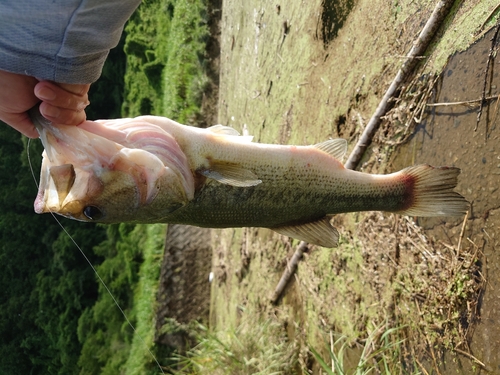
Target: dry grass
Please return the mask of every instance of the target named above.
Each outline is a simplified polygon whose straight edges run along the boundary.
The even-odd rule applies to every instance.
[[[393,99],[394,105],[383,118],[380,128],[375,137],[377,143],[394,146],[407,142],[414,133],[415,127],[419,125],[426,115],[428,109],[427,104],[435,93],[436,84],[440,76],[436,74],[428,75],[416,74],[416,78],[414,78],[406,85],[402,88],[401,93],[398,97]]]
[[[453,238],[453,243],[438,242],[428,234],[410,218],[393,215],[388,216],[377,212],[369,215],[360,222],[358,232],[363,248],[370,250],[363,253],[365,268],[363,277],[382,302],[384,310],[395,327],[402,326],[401,337],[404,341],[401,357],[408,359],[427,357],[432,359],[432,365],[437,369],[439,365],[440,350],[448,350],[469,353],[468,343],[478,314],[478,307],[481,294],[485,286],[485,280],[481,272],[481,251],[471,240],[462,238],[467,220],[464,221],[459,234]]]
[[[296,343],[289,343],[281,325],[277,320],[272,318],[262,321],[255,321],[255,315],[251,314],[240,322],[239,326],[235,328],[229,328],[223,331],[213,332],[202,326],[198,326],[198,344],[187,352],[185,356],[176,357],[177,369],[170,370],[177,375],[185,374],[242,375],[276,375],[293,373],[297,363],[297,348]]]

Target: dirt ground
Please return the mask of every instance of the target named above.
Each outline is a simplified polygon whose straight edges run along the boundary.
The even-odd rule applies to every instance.
[[[443,374],[500,373],[499,310],[499,260],[495,250],[500,233],[498,176],[500,155],[498,143],[497,101],[488,101],[476,130],[477,104],[428,107],[426,103],[456,102],[479,99],[486,81],[486,96],[498,95],[498,62],[494,60],[485,80],[486,64],[494,30],[485,35],[494,23],[496,1],[466,1],[455,4],[411,80],[406,83],[394,107],[384,120],[359,169],[371,173],[387,173],[415,163],[458,166],[462,169],[458,190],[473,204],[467,218],[424,220],[374,212],[339,215],[334,221],[342,236],[340,246],[334,249],[311,247],[300,264],[297,272],[278,304],[271,304],[269,298],[298,242],[262,228],[212,230],[212,270],[216,278],[211,285],[210,324],[214,331],[238,327],[243,321],[258,324],[271,318],[280,322],[289,340],[299,346],[299,367],[303,373],[320,373],[309,350],[310,346],[317,348],[328,359],[329,336],[346,336],[352,350],[348,355],[354,362],[367,337],[396,327],[398,338],[404,340],[398,356],[408,371]],[[222,2],[218,122],[255,135],[254,142],[304,145],[338,137],[347,138],[351,149],[371,116],[435,4],[427,1],[322,0],[277,2],[226,0]],[[451,55],[476,43],[473,47],[449,60]]]

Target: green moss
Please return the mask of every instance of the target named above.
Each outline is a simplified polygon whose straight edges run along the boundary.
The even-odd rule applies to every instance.
[[[463,51],[483,35],[483,33],[493,26],[498,18],[499,10],[497,9],[496,13],[492,14],[493,9],[498,6],[498,1],[492,0],[485,0],[469,5],[465,4],[457,9],[453,8],[451,13],[452,19],[448,19],[446,23],[446,30],[439,38],[438,42],[434,44],[432,51],[431,63],[426,70],[433,72],[440,72],[446,64],[450,56],[456,52]]]

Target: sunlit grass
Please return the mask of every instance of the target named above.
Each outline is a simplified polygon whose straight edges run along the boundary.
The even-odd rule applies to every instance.
[[[137,226],[135,230],[143,232],[143,239],[140,245],[144,259],[139,271],[139,279],[134,292],[134,301],[136,301],[132,312],[136,320],[135,333],[131,343],[130,354],[125,365],[126,374],[143,374],[146,368],[150,369],[150,373],[158,373],[159,370],[152,354],[154,350],[155,325],[154,322],[156,307],[156,299],[158,287],[158,282],[163,252],[166,227],[164,224],[155,224],[151,225],[143,225]]]
[[[177,0],[175,7],[171,27],[167,43],[168,47],[166,63],[163,73],[163,114],[183,123],[188,123],[190,118],[199,113],[203,92],[208,81],[204,69],[205,54],[208,31],[204,17],[206,13],[206,4],[199,0],[195,1]]]
[[[327,359],[323,356],[312,346],[309,347],[319,365],[329,375],[366,375],[370,373],[379,374],[398,374],[403,373],[417,375],[421,373],[417,370],[412,372],[402,368],[402,363],[399,358],[401,354],[400,345],[404,342],[398,338],[398,328],[392,328],[386,329],[383,325],[370,333],[366,339],[360,353],[358,360],[353,363],[348,363],[346,360],[348,350],[353,351],[350,346],[347,337],[342,335],[334,343],[332,335],[330,337],[330,344],[325,345],[328,355]]]
[[[228,375],[266,375],[289,374],[295,373],[294,369],[297,362],[297,347],[295,343],[289,342],[283,333],[282,327],[277,321],[271,319],[264,321],[255,322],[247,321],[242,323],[237,328],[214,332],[200,325],[197,337],[199,343],[183,356],[178,355],[175,359],[177,363],[177,368],[172,370],[174,375],[199,374]]]
[[[125,91],[122,115],[132,117],[145,114],[162,115],[181,122],[186,122],[200,112],[202,95],[207,83],[205,68],[206,43],[209,33],[206,23],[207,2],[202,0],[152,0],[142,3],[137,12],[131,19],[126,28],[127,37],[125,45],[125,51],[127,55],[127,72],[125,78]]]

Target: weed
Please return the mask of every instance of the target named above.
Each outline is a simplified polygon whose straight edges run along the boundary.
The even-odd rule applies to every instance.
[[[356,363],[348,365],[346,360],[347,352],[351,350],[347,336],[341,335],[334,343],[332,335],[330,337],[330,344],[327,349],[331,366],[314,347],[309,346],[310,351],[323,370],[329,375],[364,375],[372,372],[379,373],[389,374],[402,372],[401,363],[399,357],[401,353],[400,346],[403,341],[398,338],[398,332],[401,328],[389,328],[384,324],[371,332],[365,341],[363,348]],[[421,372],[416,371],[412,374],[418,374]]]
[[[262,322],[244,322],[235,329],[229,329],[225,331],[214,332],[199,324],[198,345],[188,351],[186,356],[176,356],[177,369],[172,372],[177,375],[186,374],[208,374],[221,375],[225,374],[238,375],[256,374],[267,375],[290,374],[296,363],[296,346],[288,341],[283,334],[281,325],[272,319]]]

